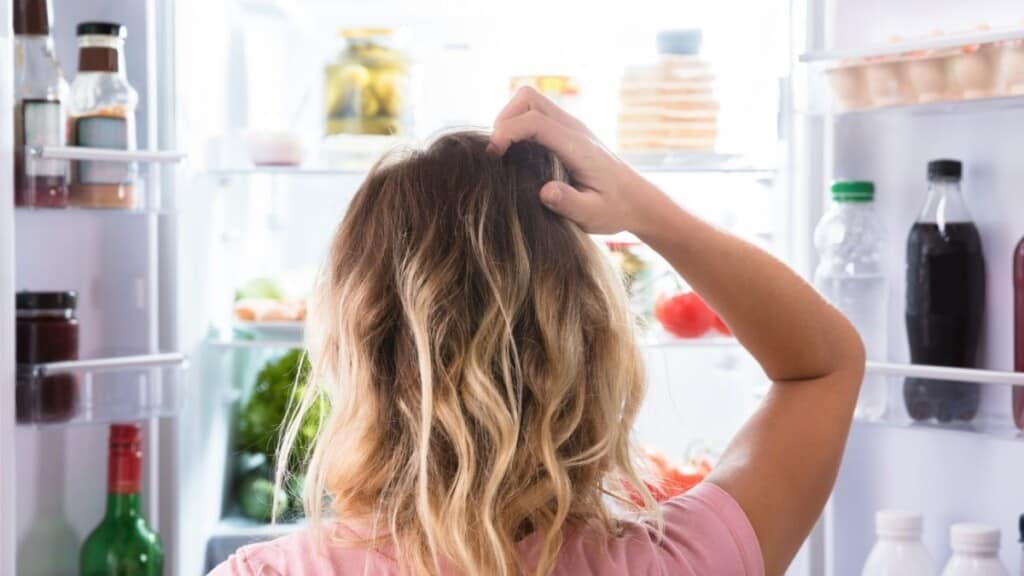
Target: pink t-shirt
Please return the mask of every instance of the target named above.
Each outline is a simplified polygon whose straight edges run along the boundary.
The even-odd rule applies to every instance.
[[[624,535],[609,541],[606,554],[578,533],[568,530],[553,574],[566,576],[587,575],[602,576],[628,574],[633,575],[714,576],[764,576],[764,567],[760,549],[754,531],[742,509],[728,493],[711,483],[704,482],[683,495],[663,504],[665,527],[664,538],[659,540],[655,530],[636,524],[629,525]],[[318,552],[315,540],[307,530],[268,542],[243,547],[211,572],[211,576],[346,575],[400,575],[398,564],[388,556],[360,548],[326,547],[324,555]],[[525,559],[532,559],[539,551],[541,539],[529,537],[519,544]]]

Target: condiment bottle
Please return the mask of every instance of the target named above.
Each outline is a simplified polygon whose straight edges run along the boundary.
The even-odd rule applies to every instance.
[[[15,100],[15,204],[21,206],[46,207],[65,207],[68,202],[65,161],[36,158],[25,149],[47,146],[64,146],[66,142],[66,102],[68,89],[55,53],[53,39],[50,33],[50,12],[48,0],[14,0],[15,64],[14,88]]]
[[[73,374],[37,375],[34,370],[35,365],[78,359],[79,327],[75,314],[77,303],[77,294],[73,291],[59,292],[19,292],[16,296],[16,358],[18,366],[16,389],[16,410],[19,421],[64,421],[73,417],[77,411],[79,394],[77,377]]]
[[[122,150],[136,150],[135,116],[138,95],[127,79],[124,54],[126,28],[118,23],[102,22],[84,22],[77,26],[79,53],[79,72],[71,87],[71,141],[75,146]],[[73,165],[71,195],[71,204],[82,207],[131,209],[136,205],[134,186],[136,171],[134,164],[124,162],[76,161]]]
[[[998,557],[1000,542],[1000,532],[996,528],[980,524],[960,523],[951,525],[950,532],[951,545],[953,553],[941,576],[1010,576]]]

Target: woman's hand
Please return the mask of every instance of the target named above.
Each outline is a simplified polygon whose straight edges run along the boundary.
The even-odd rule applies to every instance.
[[[488,150],[500,157],[514,142],[533,140],[545,146],[555,153],[570,172],[574,186],[558,181],[548,182],[540,191],[541,200],[552,210],[575,222],[588,233],[610,234],[625,230],[638,234],[642,233],[649,213],[653,210],[661,193],[629,166],[618,158],[597,140],[586,126],[533,88],[525,87],[520,89],[497,117]]]

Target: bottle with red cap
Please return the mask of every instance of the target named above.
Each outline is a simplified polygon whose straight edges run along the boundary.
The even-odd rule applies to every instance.
[[[149,528],[142,512],[140,491],[142,450],[140,426],[132,424],[128,425],[116,424],[111,426],[110,435],[107,508],[105,517],[87,538],[82,548],[80,559],[80,575],[85,576],[158,576],[162,574],[163,550],[159,536]]]

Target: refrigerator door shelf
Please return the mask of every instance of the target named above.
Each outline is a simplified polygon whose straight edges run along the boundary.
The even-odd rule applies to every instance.
[[[1012,416],[1010,395],[1007,386],[1024,385],[1024,373],[936,366],[868,362],[864,386],[874,386],[888,403],[884,413],[870,415],[858,414],[854,421],[859,425],[874,425],[917,430],[963,433],[1013,441],[1024,441],[1024,434],[1015,427]]]
[[[18,426],[67,426],[113,422],[140,421],[156,417],[169,417],[176,414],[181,394],[179,373],[187,366],[186,356],[178,353],[153,354],[58,362],[19,367],[16,387]]]
[[[1024,39],[1024,27],[1010,27],[1006,28],[982,30],[963,34],[929,35],[902,41],[856,48],[813,51],[799,55],[799,62],[830,62],[835,63],[842,60],[853,60],[867,58],[892,57],[914,52],[933,51],[975,45]]]

